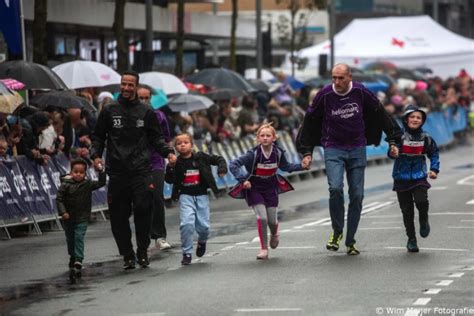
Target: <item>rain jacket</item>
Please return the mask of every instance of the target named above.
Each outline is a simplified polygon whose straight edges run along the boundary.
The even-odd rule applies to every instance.
[[[167,145],[164,139],[162,131],[156,115],[151,107],[138,101],[137,99],[129,101],[120,96],[117,102],[108,103],[100,113],[98,119],[92,139],[92,145],[91,158],[93,159],[102,157],[105,145],[107,142],[106,169],[108,174],[146,173],[151,171],[150,153],[149,145],[155,149],[163,157],[167,157],[170,153],[174,153],[173,149]]]
[[[420,111],[423,115],[423,124],[426,119],[426,114],[415,106],[408,106],[404,114],[404,130],[399,147],[399,157],[395,159],[392,175],[394,180],[409,181],[426,179],[428,176],[426,160],[426,156],[430,161],[430,170],[439,173],[440,169],[439,154],[439,150],[436,143],[430,135],[424,132],[422,128],[415,130],[409,129],[406,123],[406,116],[413,111]],[[389,154],[389,158],[393,158]]]
[[[250,149],[243,155],[231,161],[229,165],[230,172],[232,173],[239,183],[232,188],[229,192],[229,195],[234,198],[244,198],[244,190],[242,186],[245,181],[246,181],[252,176],[256,162],[258,145]],[[272,145],[275,146],[277,150],[277,164],[279,169],[290,173],[295,171],[304,170],[300,165],[289,163],[285,155],[285,150],[281,148],[275,143]],[[284,193],[293,190],[293,188],[287,179],[280,174],[276,174],[278,186],[278,193]],[[245,171],[242,170],[241,166],[245,166]]]
[[[223,174],[227,173],[227,163],[223,157],[216,155],[210,155],[202,152],[198,152],[193,154],[193,158],[197,163],[197,167],[200,174],[202,183],[211,189],[216,195],[218,192],[217,186],[211,169],[211,165],[217,165],[218,174]],[[174,167],[167,165],[166,169],[165,180],[168,183],[173,184],[172,195],[172,200],[177,200],[181,192],[183,181],[185,176],[185,172],[182,158],[178,157],[177,161]]]
[[[88,221],[91,213],[92,203],[92,191],[98,189],[106,184],[106,175],[104,171],[100,172],[98,181],[87,179],[83,181],[79,182],[74,181],[70,176],[61,177],[61,185],[58,190],[56,200],[59,217],[60,216],[67,212],[70,216],[70,221],[78,223],[76,222]]]

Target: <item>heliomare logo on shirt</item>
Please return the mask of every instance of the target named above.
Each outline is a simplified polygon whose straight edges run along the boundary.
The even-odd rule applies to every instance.
[[[140,119],[139,118],[136,122],[136,127],[139,128],[144,127],[144,121]]]
[[[423,155],[424,149],[424,141],[414,141],[404,140],[402,146],[402,152],[403,154],[412,155]]]
[[[331,113],[332,116],[339,116],[340,118],[347,119],[356,115],[354,114],[359,112],[359,108],[357,103],[348,103],[343,105],[343,106],[336,110],[332,110]]]
[[[200,182],[200,173],[198,169],[188,169],[185,174],[184,180],[183,181],[183,185],[188,186],[194,185],[198,185]]]

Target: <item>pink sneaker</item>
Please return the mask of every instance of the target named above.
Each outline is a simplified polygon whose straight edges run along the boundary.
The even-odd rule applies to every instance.
[[[267,260],[268,258],[268,250],[266,249],[261,249],[259,253],[258,253],[256,258],[258,259],[256,260]]]
[[[270,240],[270,246],[272,249],[276,249],[278,247],[279,243],[279,234],[274,234],[276,235],[271,235]]]

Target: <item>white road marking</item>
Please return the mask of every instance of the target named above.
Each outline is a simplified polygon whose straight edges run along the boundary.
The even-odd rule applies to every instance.
[[[283,229],[285,230],[280,230],[280,233],[290,232],[292,230],[290,229]]]
[[[384,203],[383,203],[373,206],[372,206],[368,208],[364,208],[361,213],[362,214],[366,214],[374,211],[389,205],[394,203],[394,201],[389,201]]]
[[[333,224],[331,222],[327,222],[320,225],[323,226],[329,226]]]
[[[260,238],[259,237],[255,237],[251,242],[253,243],[261,241],[260,240]]]
[[[473,229],[473,227],[471,226],[448,226],[448,228],[453,229]]]
[[[472,200],[471,200],[465,203],[468,205],[473,205],[474,203],[474,199]]]
[[[241,242],[234,244],[237,245],[245,245],[250,243],[247,241],[243,242]]]
[[[319,248],[321,247],[309,246],[291,246],[293,247],[285,246],[279,246],[278,249],[314,249]],[[244,247],[243,249],[249,250],[260,249],[260,247]]]
[[[300,312],[303,310],[300,308],[253,308],[251,309],[247,308],[244,308],[240,309],[236,309],[233,311],[238,312],[246,313],[263,312]]]
[[[441,216],[446,215],[474,215],[474,213],[472,212],[441,212],[437,213],[429,213],[429,215]]]
[[[324,218],[320,220],[304,224],[305,225],[301,225],[304,227],[308,227],[315,226],[322,223],[329,221],[330,221],[330,218],[328,217],[326,218]]]
[[[465,273],[451,273],[449,276],[449,277],[458,278],[462,277],[464,274]]]
[[[460,220],[460,222],[474,222],[474,220]]]
[[[236,246],[227,246],[223,248],[220,250],[225,251],[230,250],[234,248]]]
[[[423,306],[427,304],[427,303],[431,301],[431,298],[418,298],[413,304],[413,305],[418,306]]]
[[[371,228],[358,228],[358,230],[377,230],[392,229],[402,229],[402,227],[373,227]]]
[[[182,267],[171,267],[166,270],[168,271],[172,271],[180,269]]]
[[[462,252],[466,252],[471,250],[465,249],[456,249],[438,248],[421,248],[421,250],[426,250],[441,251],[445,251]],[[406,247],[383,247],[386,249],[405,249],[406,251]]]
[[[431,191],[436,190],[434,191],[439,190],[445,190],[448,188],[444,186],[440,186],[438,187],[431,187],[430,189]]]
[[[474,270],[474,266],[466,266],[462,268],[462,270],[469,271],[470,271]]]
[[[314,232],[314,230],[310,230],[306,229],[307,230],[302,229],[298,230],[293,230],[289,229],[291,230],[280,231],[280,233],[301,233]]]
[[[464,178],[458,181],[457,182],[458,185],[474,185],[474,175],[470,175],[470,176]]]
[[[437,294],[442,291],[442,289],[436,288],[432,289],[429,289],[424,292],[424,294]]]
[[[438,286],[448,286],[455,281],[451,280],[442,280],[438,282],[435,284]]]

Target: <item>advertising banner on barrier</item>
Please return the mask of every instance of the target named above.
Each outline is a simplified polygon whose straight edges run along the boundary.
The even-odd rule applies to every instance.
[[[40,168],[40,172],[46,174],[47,178],[49,179],[49,183],[50,183],[48,195],[49,195],[51,205],[54,212],[57,212],[56,201],[57,192],[61,183],[60,179],[61,173],[53,162],[49,162],[47,166],[41,167]],[[44,176],[43,174],[42,179]]]
[[[70,162],[69,160],[64,153],[60,153],[52,157],[52,162],[53,162],[60,173],[61,176],[66,175],[70,170]]]
[[[29,190],[31,190],[33,198],[32,213],[36,215],[43,215],[50,214],[54,213],[51,199],[49,195],[50,194],[51,184],[45,169],[34,162],[23,156],[20,156],[16,158],[24,176]]]
[[[28,220],[29,212],[28,208],[25,203],[22,203],[23,198],[20,194],[22,186],[26,184],[17,177],[16,178],[16,186],[15,183],[14,176],[12,176],[11,165],[7,165],[7,162],[0,162],[0,219],[5,220],[17,220],[24,221]]]

